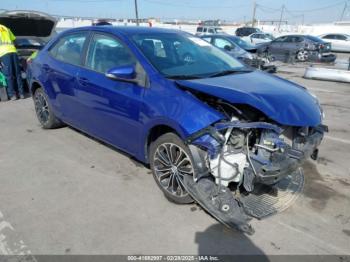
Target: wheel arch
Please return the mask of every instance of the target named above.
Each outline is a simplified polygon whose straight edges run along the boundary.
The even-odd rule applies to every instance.
[[[145,139],[144,146],[144,159],[146,163],[149,163],[149,156],[148,158],[149,153],[149,149],[152,142],[162,135],[168,133],[173,133],[177,135],[182,139],[184,139],[185,135],[183,131],[178,128],[175,127],[168,123],[162,123],[153,126],[150,128]]]
[[[44,88],[43,87],[39,82],[35,81],[34,80],[31,84],[30,89],[31,94],[34,95],[35,91],[40,88]]]

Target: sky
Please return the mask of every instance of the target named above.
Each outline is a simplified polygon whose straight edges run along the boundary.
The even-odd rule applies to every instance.
[[[172,20],[175,19],[217,19],[231,21],[248,21],[252,19],[253,7],[254,0],[138,0],[139,17],[144,18],[153,17]],[[130,18],[135,18],[134,4],[134,0],[0,0],[0,9],[12,10],[17,9],[42,11],[50,14],[59,15],[87,17]],[[257,7],[256,12],[256,19],[261,20],[277,20],[280,18],[282,6],[284,6],[283,20],[288,20],[289,23],[301,23],[304,19],[304,23],[332,22],[339,20],[346,2],[347,6],[343,20],[350,20],[350,0],[256,0]]]

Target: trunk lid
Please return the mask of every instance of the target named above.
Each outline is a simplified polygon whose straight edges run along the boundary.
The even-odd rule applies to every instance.
[[[16,37],[38,37],[44,40],[48,40],[49,37],[54,33],[54,29],[56,25],[57,21],[54,17],[44,13],[32,11],[8,11],[6,12],[0,13],[0,24],[4,25],[10,29]]]

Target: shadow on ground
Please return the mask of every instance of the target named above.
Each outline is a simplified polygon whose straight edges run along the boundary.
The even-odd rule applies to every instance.
[[[264,252],[253,243],[251,239],[244,234],[232,229],[227,228],[220,224],[215,224],[206,229],[204,232],[197,232],[195,235],[195,241],[198,246],[198,255],[255,255],[250,258],[259,258],[259,261],[269,261],[268,257],[264,253]],[[250,257],[244,257],[244,261],[248,261],[245,259]],[[228,261],[233,261],[228,258],[227,257]],[[225,260],[219,260],[222,261],[227,261]]]

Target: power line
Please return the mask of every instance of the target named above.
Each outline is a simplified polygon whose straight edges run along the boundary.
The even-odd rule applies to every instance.
[[[217,9],[238,8],[244,7],[250,5],[248,4],[244,4],[236,6],[226,5],[227,6],[217,5],[213,6],[203,5],[191,5],[184,3],[183,4],[178,2],[175,3],[171,2],[167,2],[155,0],[145,0],[143,1],[147,2],[160,5],[167,6],[183,7],[188,8],[196,8],[203,9],[208,8],[213,9]]]
[[[346,10],[347,10],[347,2],[345,2],[344,7],[341,14],[340,19],[340,21],[342,21]]]
[[[312,9],[298,10],[289,10],[292,12],[299,12],[303,13],[308,12],[312,12],[319,11],[334,7],[342,5],[347,2],[345,1],[340,1],[342,2],[338,2],[334,4],[322,7]]]

